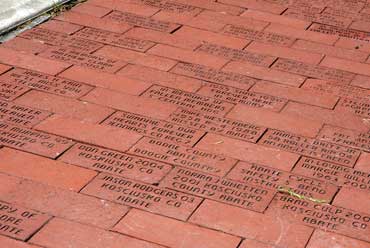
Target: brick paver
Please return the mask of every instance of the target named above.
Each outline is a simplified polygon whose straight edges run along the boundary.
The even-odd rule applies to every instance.
[[[370,2],[365,0],[292,0],[89,0],[54,18],[37,26],[0,45],[0,248],[119,248],[370,248]]]

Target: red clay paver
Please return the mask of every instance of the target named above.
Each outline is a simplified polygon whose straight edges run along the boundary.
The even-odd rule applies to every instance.
[[[370,247],[370,28],[370,4],[364,0],[292,0],[88,0],[0,45],[0,247],[31,248],[114,248],[118,247],[147,248],[366,248]]]

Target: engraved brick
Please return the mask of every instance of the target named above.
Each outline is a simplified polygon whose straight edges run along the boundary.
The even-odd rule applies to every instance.
[[[359,248],[367,248],[368,246],[368,242],[366,242],[359,240],[355,238],[349,238],[349,237],[333,233],[323,231],[316,229],[318,230],[315,230],[308,243],[306,247],[307,248],[320,248],[333,247],[338,246],[342,248],[350,248],[354,247]]]
[[[206,198],[247,209],[250,209],[259,212],[263,212],[271,200],[275,192],[272,190],[268,190],[261,188],[241,183],[231,180],[214,176],[180,167],[177,167],[170,172],[160,184],[163,187],[167,187],[182,192],[195,195]]]
[[[228,35],[244,39],[252,40],[262,42],[262,43],[273,44],[283,46],[290,46],[295,40],[296,39],[290,37],[273,33],[262,31],[260,31],[248,28],[242,26],[230,25],[226,25],[222,31],[221,33],[225,35]]]
[[[338,144],[340,145],[353,147],[359,149],[370,152],[370,132],[360,132],[355,130],[340,128],[341,127],[328,126],[326,125],[322,130],[321,128],[318,138],[329,142]]]
[[[166,121],[156,119],[145,116],[139,115],[134,113],[118,111],[101,123],[101,124],[124,129],[132,131],[142,135],[163,140],[170,142],[178,143],[183,145],[190,146],[194,145],[204,134],[204,132],[170,123]]]
[[[128,24],[133,26],[137,26],[141,27],[155,30],[169,33],[178,28],[180,26],[178,25],[173,23],[158,21],[154,19],[148,17],[142,16],[127,12],[113,11],[108,15],[103,18],[103,20],[111,20],[120,23]]]
[[[205,113],[217,115],[223,115],[229,111],[233,106],[233,104],[223,101],[206,97],[201,95],[174,89],[161,86],[154,85],[145,92],[142,96],[154,99],[157,99],[164,102],[169,103],[185,108],[192,110],[199,111]]]
[[[0,217],[1,215],[0,224],[0,233],[3,235],[22,240],[26,240],[49,220],[51,217],[45,214],[32,210],[10,203],[0,201]]]
[[[36,124],[40,122],[49,116],[51,113],[37,109],[9,102],[3,101],[0,100],[0,120],[9,123],[17,125],[19,125],[27,127],[31,127]]]
[[[358,150],[328,142],[316,139],[308,138],[278,130],[268,130],[259,142],[259,144],[271,147],[312,157],[321,159],[326,161],[333,162],[346,166],[351,167],[352,168],[360,154]]]
[[[315,23],[314,24],[310,26],[309,30],[315,32],[332,35],[336,35],[342,37],[359,40],[369,41],[368,34],[367,32],[359,31],[351,29],[345,29],[338,27],[327,25]]]
[[[92,86],[75,81],[61,78],[34,71],[17,68],[9,72],[0,76],[0,82],[7,86],[13,85],[15,87],[9,88],[10,93],[8,94],[18,95],[17,91],[24,92],[31,88],[41,91],[63,96],[77,98],[83,95],[92,90]]]
[[[324,66],[313,65],[300,62],[286,59],[279,59],[273,66],[272,68],[283,71],[315,78],[327,80],[336,81],[343,83],[348,83],[354,78],[354,74],[346,71],[335,69]]]
[[[252,92],[245,90],[237,88],[221,85],[216,84],[208,83],[196,93],[209,97],[236,104],[241,104],[246,105],[251,107],[262,108],[268,109],[272,111],[280,111],[284,106],[287,102],[287,99],[279,97],[258,93]]]
[[[0,145],[6,146],[24,151],[30,152],[51,158],[55,158],[70,147],[74,143],[67,139],[53,135],[22,127],[3,123],[0,123]]]
[[[275,60],[276,58],[271,56],[258,54],[242,50],[235,49],[223,46],[207,43],[198,48],[198,49],[195,51],[209,54],[226,59],[232,60],[249,62],[249,63],[261,66],[267,67],[272,64]]]
[[[156,44],[153,42],[128,36],[124,36],[121,34],[116,33],[104,30],[86,27],[73,35],[73,37],[77,37],[85,39],[99,42],[111,45],[125,48],[130,49],[137,51],[144,52]]]
[[[13,100],[19,96],[23,94],[29,90],[30,89],[21,85],[22,84],[10,83],[4,82],[3,78],[0,75],[0,99],[9,101]]]
[[[332,199],[337,191],[337,187],[334,186],[323,181],[302,176],[270,167],[246,162],[240,162],[228,173],[227,178],[246,183],[246,184],[255,185],[264,188],[275,190],[279,189],[280,186],[291,189],[295,192],[306,197],[321,199],[325,200],[328,202]]]
[[[226,4],[231,5],[238,6],[249,9],[254,9],[263,11],[271,13],[280,14],[287,8],[274,2],[251,0],[245,1],[247,0],[220,0],[220,2]]]
[[[169,163],[169,164],[182,166],[215,175],[220,176],[224,175],[233,167],[237,160],[218,154],[209,152],[196,148],[189,148],[175,144],[149,138],[143,138],[129,150],[129,153],[159,161]]]
[[[200,65],[188,63],[183,63],[179,62],[171,71],[173,73],[180,74],[186,76],[193,77],[202,80],[218,83],[225,85],[236,86],[240,88],[248,90],[252,85],[259,80],[244,75],[230,72],[226,72],[218,70],[213,68]]]
[[[228,14],[233,15],[238,15],[244,10],[241,8],[236,6],[225,4],[223,4],[219,2],[211,2],[207,0],[187,0],[186,3],[190,5],[209,10],[217,12],[221,12],[222,11]]]
[[[64,62],[85,67],[92,69],[113,73],[117,71],[123,67],[127,63],[115,59],[107,58],[97,55],[91,54],[84,52],[67,48],[52,48],[39,55],[43,57],[50,59]]]
[[[198,112],[188,110],[180,108],[170,116],[168,120],[171,122],[201,130],[226,136],[233,138],[251,142],[256,142],[261,135],[265,132],[266,128],[246,122],[215,116],[212,115],[202,114]]]
[[[109,173],[113,175],[136,179],[137,180],[149,183],[156,183],[173,168],[170,165],[149,159],[136,156],[125,153],[117,152],[112,150],[90,145],[78,143],[57,159],[67,163],[78,165],[90,169],[101,172]]]
[[[186,220],[189,216],[200,203],[202,199],[197,197],[156,186],[132,180],[103,173],[94,178],[81,192],[85,194],[91,195],[118,203],[152,212],[182,220]]]
[[[158,8],[169,12],[182,13],[192,12],[197,9],[197,8],[191,5],[185,4],[178,2],[174,2],[162,0],[157,0],[153,1],[149,0],[130,0],[131,3],[147,6]]]

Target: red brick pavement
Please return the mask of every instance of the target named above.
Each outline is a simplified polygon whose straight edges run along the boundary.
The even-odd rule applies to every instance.
[[[370,2],[365,0],[292,0],[89,0],[69,11],[16,37],[0,46],[0,248],[57,248],[155,248],[370,248]]]

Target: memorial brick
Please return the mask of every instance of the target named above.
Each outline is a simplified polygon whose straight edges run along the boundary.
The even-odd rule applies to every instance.
[[[340,99],[336,107],[336,109],[341,110],[352,112],[354,114],[362,117],[369,118],[370,116],[370,101],[366,100],[356,99],[343,98],[341,99]]]
[[[24,86],[20,84],[14,83],[9,83],[5,81],[3,76],[0,76],[0,99],[9,101],[13,100],[19,96],[23,94],[29,90],[29,88]]]
[[[189,13],[200,10],[200,9],[191,5],[184,4],[179,2],[163,0],[130,0],[131,3],[140,4],[147,6],[159,8],[162,10],[170,12],[179,13]]]
[[[333,35],[337,35],[341,37],[344,37],[357,40],[370,41],[369,34],[370,33],[366,32],[350,29],[346,29],[338,27],[322,24],[314,23],[314,24],[310,26],[309,30],[321,33]]]

